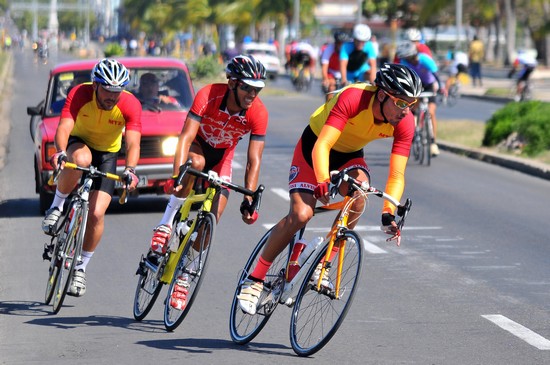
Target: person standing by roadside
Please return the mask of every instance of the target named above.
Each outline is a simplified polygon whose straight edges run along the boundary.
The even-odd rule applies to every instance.
[[[469,52],[470,74],[472,78],[473,86],[477,86],[476,81],[479,81],[479,86],[482,86],[482,82],[481,63],[483,59],[484,55],[484,47],[483,43],[479,40],[477,36],[474,36],[472,41],[469,47]]]

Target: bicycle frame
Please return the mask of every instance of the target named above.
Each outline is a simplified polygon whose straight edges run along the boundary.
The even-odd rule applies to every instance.
[[[212,207],[213,200],[219,188],[211,186],[207,188],[206,193],[197,194],[193,188],[180,209],[181,217],[188,217],[193,204],[200,202],[202,202],[202,205],[197,215],[198,217],[203,212],[210,212]],[[178,263],[184,251],[186,244],[193,233],[198,220],[199,219],[194,219],[192,224],[189,230],[181,241],[177,251],[170,253],[161,276],[159,280],[165,284],[169,284],[172,280]]]

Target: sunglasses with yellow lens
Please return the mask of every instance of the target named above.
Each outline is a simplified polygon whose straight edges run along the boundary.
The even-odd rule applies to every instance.
[[[407,108],[412,108],[418,101],[418,99],[416,99],[410,103],[405,100],[398,98],[384,91],[386,95],[387,95],[391,98],[394,103],[395,106],[403,110]]]

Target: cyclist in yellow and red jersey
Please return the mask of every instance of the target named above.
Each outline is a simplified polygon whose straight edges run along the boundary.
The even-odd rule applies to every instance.
[[[414,131],[414,121],[411,109],[417,102],[422,86],[420,79],[416,73],[406,66],[395,64],[384,64],[376,74],[375,85],[358,83],[348,86],[314,112],[295,149],[289,177],[290,212],[274,226],[263,251],[255,268],[241,285],[238,298],[241,309],[249,314],[255,314],[257,302],[263,287],[263,281],[273,261],[286,247],[295,233],[305,226],[312,217],[317,200],[324,204],[329,203],[329,171],[350,168],[349,174],[360,181],[369,181],[369,170],[364,158],[363,147],[372,141],[383,138],[394,138],[389,161],[389,174],[386,184],[385,191],[397,199],[401,198],[405,186],[404,175]],[[395,206],[385,201],[382,212],[382,223],[384,231],[392,236],[388,240],[394,240],[400,246],[400,233],[395,221]],[[350,216],[350,228],[356,224]]]
[[[118,61],[106,58],[97,63],[91,73],[92,82],[78,85],[70,91],[62,111],[54,142],[57,150],[51,161],[54,168],[63,167],[65,161],[70,161],[79,166],[94,166],[105,172],[115,174],[118,154],[122,144],[123,132],[125,130],[126,166],[124,173],[124,181],[132,192],[137,185],[138,179],[135,170],[140,154],[141,126],[141,104],[132,94],[123,90],[129,81],[129,71]],[[100,241],[104,230],[104,217],[111,200],[115,185],[113,180],[99,177],[94,180],[89,200],[90,207],[81,256],[82,260],[76,264],[72,282],[67,293],[74,296],[83,296],[86,290],[86,280],[85,269]],[[47,211],[41,226],[46,234],[53,234],[63,210],[64,202],[77,184],[82,174],[79,170],[63,169],[58,178],[56,193],[51,206]]]
[[[230,60],[226,68],[227,84],[210,84],[201,89],[196,95],[180,135],[173,166],[173,175],[166,185],[165,191],[172,194],[160,223],[154,230],[151,246],[152,255],[164,254],[166,250],[166,243],[170,236],[172,229],[171,224],[176,214],[191,190],[194,178],[187,175],[180,186],[174,186],[180,168],[188,159],[192,160],[191,167],[200,171],[215,171],[222,180],[231,181],[232,175],[232,162],[237,144],[246,134],[250,134],[247,155],[247,162],[244,180],[246,189],[255,190],[257,186],[268,123],[268,111],[257,95],[265,85],[266,71],[262,63],[250,55],[239,55]],[[172,295],[171,305],[181,310],[186,306],[187,277],[181,277]],[[227,204],[229,190],[224,188],[214,199],[212,210],[218,222]],[[257,217],[251,209],[252,196],[244,196],[241,206],[242,221],[251,225]]]

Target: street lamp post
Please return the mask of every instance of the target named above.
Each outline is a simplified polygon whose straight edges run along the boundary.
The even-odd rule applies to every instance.
[[[295,39],[299,39],[301,35],[300,34],[300,0],[294,0],[294,1],[293,24],[295,33]]]

